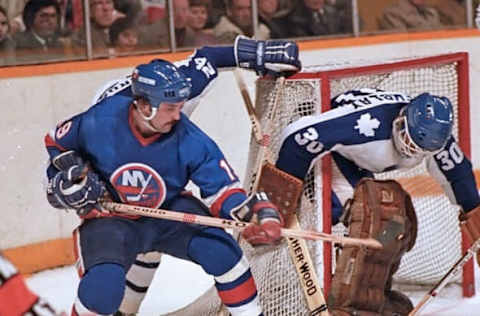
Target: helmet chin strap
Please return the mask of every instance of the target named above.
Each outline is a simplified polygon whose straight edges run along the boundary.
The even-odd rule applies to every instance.
[[[162,132],[156,128],[152,125],[151,121],[155,116],[157,112],[158,108],[150,106],[151,108],[151,114],[148,116],[145,115],[140,109],[137,105],[136,100],[134,104],[137,111],[143,119],[144,121],[144,126],[151,130],[153,132],[157,133]]]

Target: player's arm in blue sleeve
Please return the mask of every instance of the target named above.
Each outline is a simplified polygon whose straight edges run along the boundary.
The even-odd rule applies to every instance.
[[[480,198],[472,169],[472,165],[452,136],[448,141],[443,150],[427,160],[427,167],[431,174],[440,182],[451,202],[461,206],[463,211],[467,212],[480,205]]]
[[[190,160],[188,163],[193,183],[199,188],[201,197],[209,208],[212,215],[218,217],[232,219],[230,212],[233,208],[243,203],[246,199],[246,194],[242,187],[238,177],[216,144],[209,137],[203,137],[197,141],[201,141],[201,149],[194,156],[190,154]]]
[[[298,58],[298,46],[294,41],[278,40],[259,41],[242,36],[238,36],[233,46],[208,46],[198,49],[187,59],[174,64],[192,80],[193,89],[191,98],[198,96],[208,83],[217,77],[217,70],[220,68],[226,68],[239,67],[254,70],[260,75],[264,75],[268,72],[272,72],[276,74],[295,72],[300,70],[301,64]],[[195,88],[196,84],[200,88]]]
[[[47,152],[49,156],[50,163],[47,169],[47,177],[50,179],[60,170],[53,162],[63,153],[71,151],[78,152],[80,151],[79,131],[81,124],[81,115],[77,115],[59,124],[54,128],[48,132],[44,139]]]

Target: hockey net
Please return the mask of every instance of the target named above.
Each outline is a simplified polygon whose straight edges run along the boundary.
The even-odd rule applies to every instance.
[[[454,106],[455,117],[454,134],[465,154],[470,157],[468,76],[468,56],[465,52],[445,55],[396,61],[345,68],[341,66],[310,67],[285,81],[282,91],[277,91],[274,81],[262,79],[257,81],[256,98],[256,111],[262,126],[267,128],[271,138],[270,149],[274,156],[269,159],[274,161],[279,149],[281,133],[285,126],[303,116],[328,111],[331,97],[351,89],[372,88],[402,92],[412,96],[425,92],[448,97]],[[462,238],[458,223],[458,209],[451,205],[440,187],[428,174],[424,164],[410,170],[390,172],[378,175],[379,178],[396,178],[412,196],[419,223],[417,241],[414,248],[403,257],[400,268],[394,277],[394,287],[401,288],[421,287],[428,289],[441,279],[466,249],[468,245]],[[250,262],[265,315],[283,316],[309,315],[299,278],[292,263],[286,243],[274,248],[253,248],[244,242],[240,243]],[[331,227],[330,206],[331,185],[336,173],[328,155],[316,164],[305,180],[298,216],[301,228],[342,234],[346,231],[342,224]],[[308,241],[308,247],[321,283],[327,293],[330,287],[336,249],[327,243]],[[194,302],[174,315],[218,315],[222,305],[213,287]],[[247,173],[244,183],[248,191],[256,177],[259,147],[252,137],[247,166]],[[464,296],[469,297],[474,294],[473,264],[471,260],[453,281],[462,285]],[[271,112],[275,97],[280,92],[275,114]],[[308,278],[308,272],[302,276]]]

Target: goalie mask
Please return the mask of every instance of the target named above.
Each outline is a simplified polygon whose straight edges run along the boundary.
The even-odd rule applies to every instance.
[[[156,59],[147,64],[141,64],[134,69],[132,76],[132,91],[134,96],[145,98],[150,104],[152,108],[152,114],[144,119],[151,120],[155,115],[157,110],[161,103],[175,103],[187,100],[190,95],[192,86],[188,79],[179,71],[175,65],[167,61],[159,59]]]
[[[401,111],[399,116],[393,121],[393,138],[396,149],[403,155],[410,158],[416,157],[437,152],[443,148],[451,134],[453,125],[453,109],[450,101],[445,97],[432,96],[428,93],[424,93],[412,99],[409,105],[405,106]]]

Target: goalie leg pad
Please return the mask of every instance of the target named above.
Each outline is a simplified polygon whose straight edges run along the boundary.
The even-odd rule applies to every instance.
[[[293,214],[297,211],[298,206],[303,187],[303,182],[297,178],[277,168],[272,164],[267,162],[263,165],[258,186],[258,192],[265,192],[268,196],[269,200],[277,206],[283,217],[287,227],[289,227],[291,216]]]
[[[417,220],[409,194],[402,188],[398,182],[391,180],[379,180],[364,178],[356,186],[353,198],[348,202],[346,224],[349,228],[349,237],[360,238],[374,237],[382,243],[384,247],[380,250],[375,250],[362,247],[345,246],[338,259],[330,293],[328,300],[328,304],[333,311],[356,313],[360,315],[383,315],[386,299],[386,292],[390,295],[390,286],[392,275],[396,270],[404,253],[412,248],[415,242],[417,229]]]

